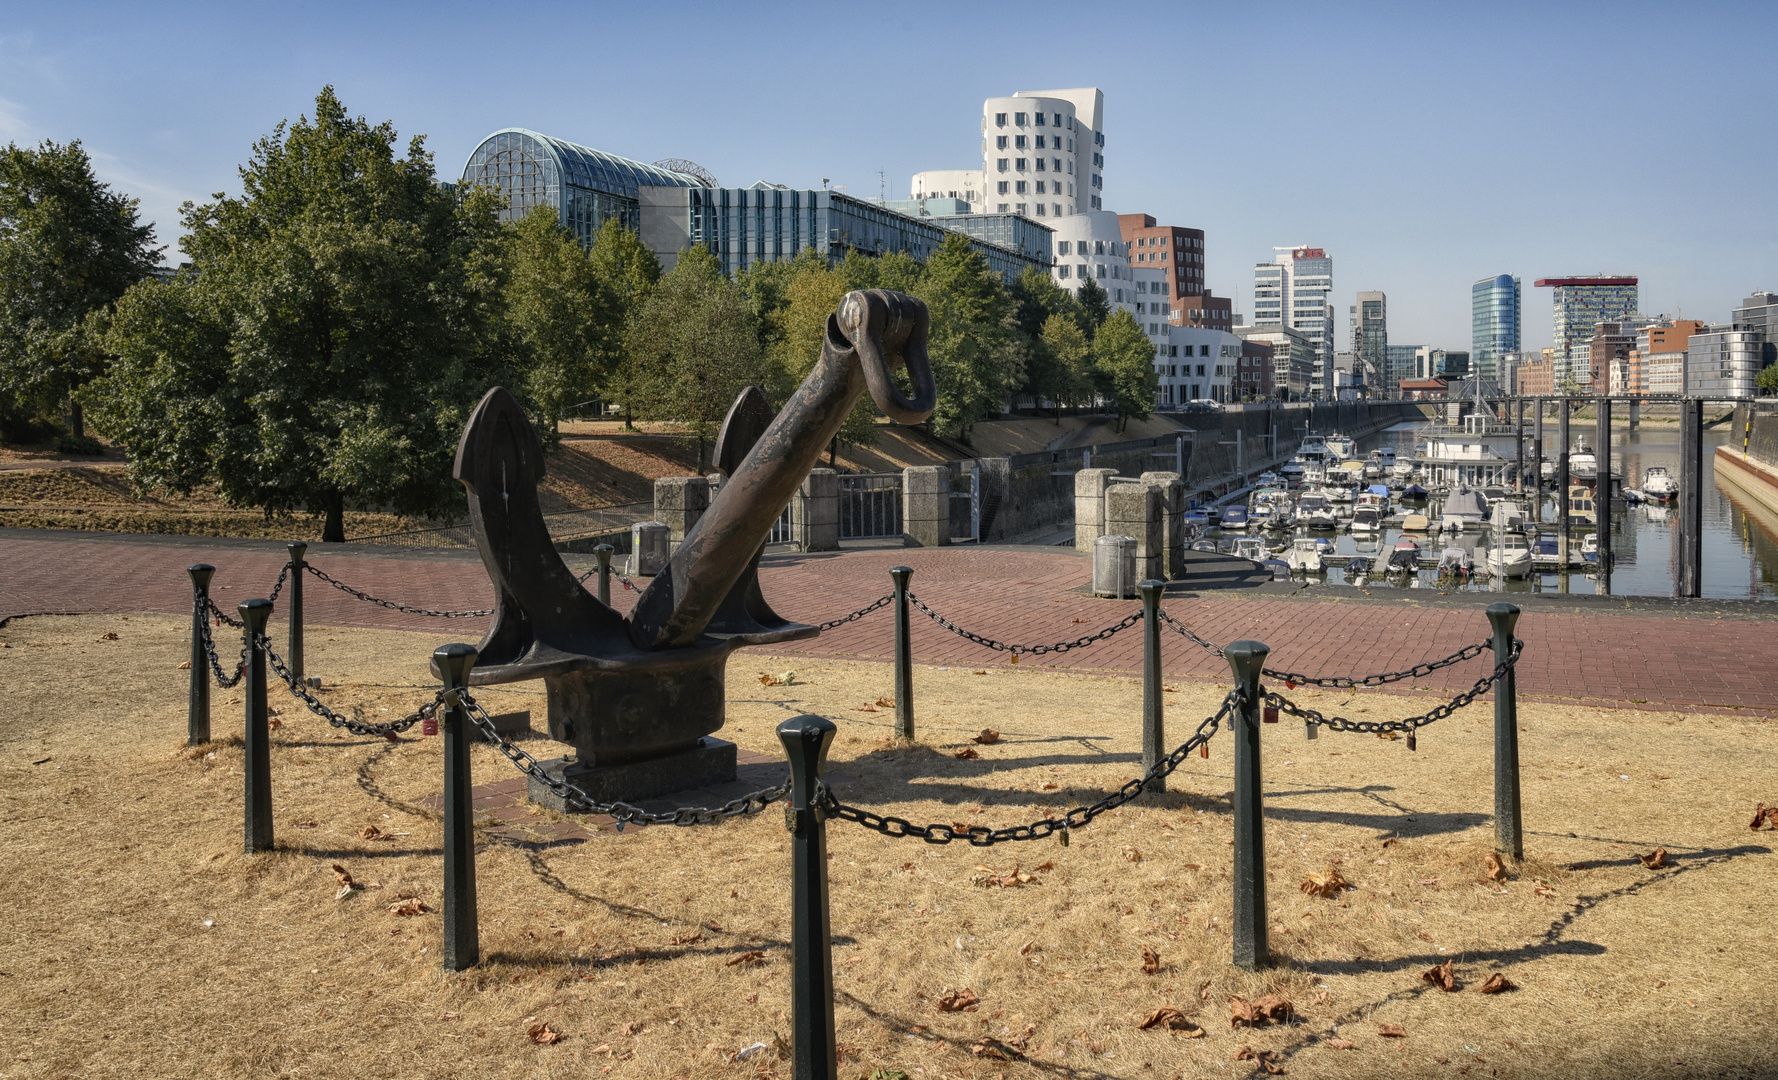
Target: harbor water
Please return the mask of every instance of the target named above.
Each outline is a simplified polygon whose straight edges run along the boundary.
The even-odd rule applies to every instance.
[[[1704,431],[1703,564],[1703,597],[1778,600],[1778,513],[1764,510],[1731,481],[1717,481],[1714,466],[1715,448],[1730,438],[1727,425]],[[1647,502],[1616,509],[1613,518],[1613,568],[1610,592],[1615,595],[1670,596],[1676,595],[1674,510],[1669,503]],[[1349,580],[1345,568],[1330,567],[1322,574],[1296,577],[1311,584],[1357,584],[1365,587],[1589,594],[1599,591],[1591,566],[1564,573],[1549,571],[1520,579],[1492,578],[1479,573],[1467,580],[1442,577],[1429,566],[1412,575],[1387,575],[1377,572]],[[1620,426],[1613,431],[1612,468],[1629,488],[1640,487],[1646,468],[1661,465],[1677,477],[1681,464],[1678,425],[1654,423],[1631,430]],[[1343,528],[1336,532],[1295,530],[1294,536],[1322,536],[1334,543],[1336,555],[1364,555],[1383,565],[1402,531],[1392,526],[1377,536],[1359,539]],[[1447,545],[1470,550],[1478,567],[1489,540],[1486,529],[1461,534],[1409,533],[1421,546],[1424,561],[1432,564]],[[1411,457],[1428,424],[1411,421],[1359,440],[1360,459],[1379,446],[1392,446],[1403,459]],[[1577,449],[1583,435],[1590,448],[1595,430],[1590,419],[1571,425]],[[1555,424],[1545,420],[1545,456],[1554,460]],[[1545,494],[1542,521],[1555,522],[1554,494]],[[1213,530],[1208,535],[1229,547],[1233,535]],[[1280,533],[1265,534],[1269,547],[1287,543]],[[1578,551],[1583,531],[1574,530],[1571,542]]]

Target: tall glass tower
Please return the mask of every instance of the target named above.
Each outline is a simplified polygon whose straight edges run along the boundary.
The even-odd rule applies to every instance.
[[[1480,378],[1498,380],[1500,376],[1498,356],[1519,351],[1521,336],[1521,282],[1519,278],[1503,274],[1475,282],[1472,287],[1472,336],[1471,369]]]
[[[1591,392],[1593,379],[1590,358],[1590,344],[1598,323],[1619,320],[1636,312],[1638,307],[1638,277],[1631,275],[1597,275],[1538,279],[1535,286],[1554,289],[1554,312],[1553,391],[1560,394]]]
[[[1277,253],[1272,263],[1260,263],[1255,266],[1253,324],[1258,327],[1279,325],[1300,331],[1309,341],[1317,355],[1317,372],[1310,392],[1316,396],[1331,397],[1333,389],[1334,309],[1330,302],[1332,291],[1332,260],[1322,248],[1298,247],[1274,248]]]

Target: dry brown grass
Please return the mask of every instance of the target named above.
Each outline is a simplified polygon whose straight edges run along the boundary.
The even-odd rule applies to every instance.
[[[1486,703],[1426,730],[1418,754],[1365,735],[1305,740],[1294,724],[1265,728],[1270,908],[1280,966],[1253,976],[1229,967],[1229,743],[1175,773],[1172,793],[1103,817],[1064,848],[1053,842],[982,849],[888,840],[841,822],[829,826],[842,1076],[901,1069],[911,1077],[1256,1075],[1237,1050],[1271,1051],[1291,1076],[1773,1076],[1778,968],[1772,945],[1773,833],[1746,829],[1755,802],[1778,803],[1770,722],[1527,706],[1523,734],[1528,859],[1502,887],[1483,880],[1491,836],[1490,718]],[[787,846],[777,813],[705,830],[641,829],[548,847],[490,841],[478,856],[483,967],[454,977],[437,968],[438,915],[398,918],[386,906],[404,894],[438,905],[440,825],[417,803],[439,789],[440,741],[338,738],[282,695],[272,763],[279,850],[263,857],[241,854],[239,740],[184,752],[184,640],[179,619],[110,617],[32,618],[0,633],[0,899],[10,914],[0,935],[0,1073],[8,1077],[184,1075],[746,1077],[787,1070],[772,1053],[731,1064],[735,1050],[788,1032]],[[775,723],[808,710],[840,723],[830,770],[844,799],[923,820],[1009,824],[1094,798],[1138,770],[1138,687],[1128,680],[1015,670],[919,669],[918,744],[887,743],[890,713],[860,710],[889,690],[883,666],[738,655],[731,665],[731,739],[776,753]],[[336,686],[329,699],[381,719],[421,700],[433,635],[341,630],[312,633],[309,667]],[[1231,1031],[1230,998],[1289,997],[1298,1022]],[[1222,687],[1187,682],[1167,698],[1174,738],[1210,710]],[[1342,708],[1349,715],[1403,715],[1412,699],[1363,694]],[[1354,888],[1320,900],[1296,886],[1335,863]],[[1207,1035],[1136,1025],[1169,1004]],[[1464,988],[1447,994],[1419,975],[1449,957]],[[219,691],[215,731],[238,734],[238,697]],[[477,748],[478,782],[514,775],[490,747]],[[939,1012],[941,996],[966,988],[981,1000],[972,1012]],[[1021,1046],[1022,1061],[973,1054],[986,1037]],[[372,887],[335,900],[334,862]],[[974,884],[1016,865],[1035,879],[1017,888]],[[1520,989],[1490,996],[1474,988],[1497,971]],[[1663,845],[1671,866],[1648,871],[1634,858]],[[791,669],[793,685],[766,689],[751,676]],[[566,1036],[552,1047],[525,1038],[541,1022]],[[502,694],[500,707],[539,705],[536,695]],[[397,835],[389,843],[359,839],[367,824]],[[1002,733],[993,745],[967,742],[985,726]],[[1325,708],[1347,699],[1294,691]],[[728,963],[758,949],[763,963]]]

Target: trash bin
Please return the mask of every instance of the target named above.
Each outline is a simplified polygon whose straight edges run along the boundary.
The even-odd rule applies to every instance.
[[[1093,576],[1093,591],[1096,596],[1122,598],[1133,597],[1135,593],[1136,539],[1128,536],[1113,535],[1098,537],[1094,543]]]

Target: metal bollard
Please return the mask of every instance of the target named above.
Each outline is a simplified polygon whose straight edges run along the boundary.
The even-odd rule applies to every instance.
[[[300,682],[304,679],[303,577],[306,566],[305,556],[308,544],[301,542],[287,543],[289,555],[289,577],[286,587],[289,594],[288,619],[288,646],[286,662],[293,676]]]
[[[1245,640],[1229,644],[1225,652],[1237,683],[1246,697],[1234,726],[1235,760],[1233,874],[1233,964],[1251,972],[1269,964],[1260,750],[1261,672],[1270,647],[1257,641]]]
[[[897,566],[890,569],[894,584],[895,605],[894,738],[910,740],[914,738],[913,686],[911,666],[911,630],[908,603],[909,581],[914,570],[906,566]]]
[[[816,794],[827,752],[837,729],[829,719],[803,714],[780,723],[776,730],[785,748],[791,771],[790,803],[786,810],[786,825],[792,835],[793,863],[793,993],[791,1027],[792,1075],[796,1080],[831,1080],[838,1076],[825,823],[826,815]]]
[[[1517,861],[1523,859],[1521,793],[1519,763],[1515,671],[1509,668],[1494,685],[1495,849]],[[1501,602],[1490,605],[1486,610],[1493,632],[1493,648],[1497,666],[1511,656],[1513,634],[1521,609],[1510,603]]]
[[[249,853],[268,851],[273,847],[272,797],[271,791],[266,656],[260,641],[265,632],[274,606],[269,599],[260,598],[242,602],[238,608],[248,652],[244,678],[245,717],[244,762],[245,851]]]
[[[445,971],[462,971],[479,963],[479,949],[470,753],[474,728],[467,709],[456,694],[451,694],[442,710],[440,727],[444,735],[444,872],[441,957]],[[432,660],[448,690],[463,689],[479,654],[473,646],[458,643],[437,648]]]
[[[597,597],[600,602],[609,606],[610,600],[611,560],[615,549],[611,544],[599,544],[594,547],[593,552],[598,562],[598,576]]]
[[[1159,606],[1166,582],[1148,578],[1137,585],[1144,608],[1144,642],[1142,727],[1143,739],[1142,763],[1144,774],[1156,767],[1166,755],[1163,712]],[[1165,778],[1157,778],[1148,784],[1146,791],[1158,793],[1165,791]]]
[[[193,620],[191,629],[190,674],[188,716],[188,746],[198,746],[210,741],[210,675],[204,643],[206,620],[210,617],[205,602],[209,583],[216,570],[213,565],[198,563],[187,568],[193,584]]]

